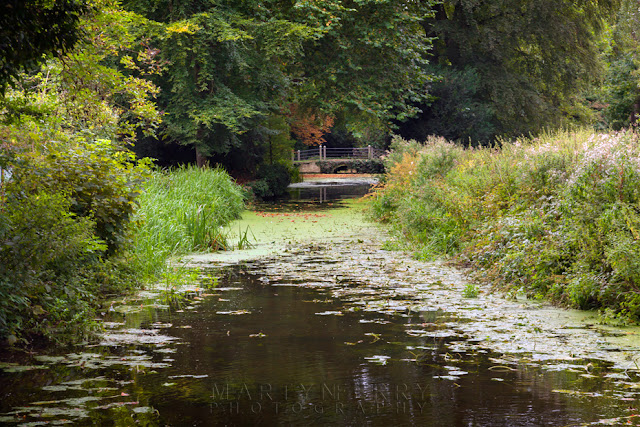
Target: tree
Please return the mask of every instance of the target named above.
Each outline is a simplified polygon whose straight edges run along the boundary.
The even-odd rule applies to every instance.
[[[467,101],[483,106],[483,110],[490,113],[495,134],[515,135],[538,131],[543,126],[558,125],[571,119],[578,102],[575,96],[601,72],[597,42],[606,20],[616,8],[617,0],[450,0],[440,4],[434,17],[423,20],[426,33],[437,38],[434,48],[434,61],[442,68],[440,74],[444,79],[453,74],[470,73],[477,75],[479,85],[476,90],[469,85]],[[405,133],[407,128],[432,119],[437,112],[425,105],[423,115],[404,127]],[[465,81],[457,78],[442,81],[441,85],[455,85]],[[469,115],[465,120],[470,125],[476,118]],[[463,129],[456,137],[467,137]],[[467,80],[471,86],[474,80]]]
[[[59,56],[70,50],[78,41],[81,35],[79,24],[81,16],[88,11],[87,1],[82,0],[5,0],[0,8],[0,92],[4,93],[7,86],[12,80],[17,78],[20,72],[33,69],[43,62],[43,58],[49,55]]]
[[[85,35],[73,48],[48,59],[40,69],[19,75],[0,99],[0,166],[10,171],[10,178],[0,180],[0,295],[0,346],[5,340],[11,344],[29,336],[38,335],[58,340],[64,334],[69,341],[84,339],[94,322],[99,294],[130,286],[140,278],[131,266],[132,260],[123,258],[130,243],[132,216],[137,206],[136,200],[148,173],[148,160],[138,160],[126,147],[125,140],[138,130],[152,131],[159,117],[152,101],[154,86],[140,76],[154,71],[155,64],[133,29],[142,18],[118,9],[116,0],[91,0],[91,10],[80,16],[77,30]],[[18,69],[24,65],[19,58],[7,68]]]
[[[322,36],[306,41],[304,48],[305,56],[297,61],[298,73],[301,77],[301,87],[297,93],[302,107],[312,106],[324,112],[347,113],[355,124],[358,118],[365,122],[375,118],[387,126],[390,119],[402,119],[413,116],[417,111],[413,104],[425,99],[424,85],[429,79],[429,74],[424,68],[431,42],[420,26],[421,19],[431,16],[433,1],[356,0],[339,2],[330,1],[301,1],[296,4],[297,18],[322,30]]]
[[[632,125],[637,125],[640,118],[640,35],[637,31],[640,27],[640,10],[637,0],[624,0],[615,20],[608,31],[603,55],[607,70],[601,89],[601,98],[605,105],[604,116],[607,126],[618,129]]]
[[[415,118],[411,118],[407,122],[400,124],[400,132],[404,138],[424,141],[431,135],[437,135],[452,140],[458,140],[466,144],[471,142],[476,143],[488,142],[495,136],[496,128],[496,118],[491,103],[482,98],[482,83],[481,78],[476,70],[470,67],[459,70],[449,66],[434,65],[429,68],[434,76],[433,81],[429,83],[427,90],[432,99],[429,104],[421,107],[421,113]]]
[[[78,30],[86,35],[71,50],[54,59],[50,59],[39,69],[23,75],[5,94],[0,105],[0,123],[9,124],[26,120],[35,123],[37,118],[44,118],[41,128],[62,129],[68,134],[83,134],[85,139],[100,138],[115,140],[132,139],[138,129],[151,134],[160,121],[160,114],[153,101],[157,88],[145,77],[158,72],[158,65],[145,43],[145,39],[135,32],[135,28],[142,26],[143,17],[121,10],[114,0],[92,0],[92,10],[83,15],[78,24]]]
[[[378,0],[356,0],[340,2],[333,0],[291,2],[286,0],[250,1],[233,0],[172,2],[165,0],[129,0],[124,3],[126,7],[139,12],[162,26],[154,41],[167,65],[165,76],[157,80],[162,90],[159,101],[166,114],[164,133],[169,140],[196,147],[200,163],[208,156],[219,162],[232,157],[234,151],[247,151],[246,143],[253,144],[256,140],[245,136],[260,134],[259,129],[268,117],[285,113],[288,105],[295,104],[303,117],[326,116],[348,109],[355,125],[375,119],[386,122],[390,117],[410,115],[414,111],[411,104],[422,99],[420,88],[427,76],[422,67],[429,41],[421,30],[417,16],[412,10],[426,10],[431,3]]]
[[[318,146],[325,143],[324,135],[330,132],[334,122],[334,118],[330,115],[325,115],[306,112],[306,114],[300,114],[296,105],[291,105],[289,108],[290,112],[289,116],[291,123],[290,127],[292,132],[301,143],[310,146]]]

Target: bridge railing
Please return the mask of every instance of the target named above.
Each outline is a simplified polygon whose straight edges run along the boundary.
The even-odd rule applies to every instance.
[[[330,148],[323,146],[303,150],[299,150],[292,152],[292,161],[297,162],[301,162],[313,160],[342,159],[372,159],[381,157],[386,152],[383,150],[375,148],[370,146],[361,148]]]

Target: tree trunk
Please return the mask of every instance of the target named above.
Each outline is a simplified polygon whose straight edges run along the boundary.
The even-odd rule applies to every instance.
[[[633,105],[633,109],[631,114],[629,118],[629,123],[630,127],[638,126],[639,125],[640,115],[640,100]]]
[[[206,156],[203,155],[197,146],[196,147],[196,162],[198,167],[200,168],[204,168],[209,166],[209,162]]]

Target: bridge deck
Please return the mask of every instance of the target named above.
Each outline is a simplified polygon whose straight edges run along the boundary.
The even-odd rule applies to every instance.
[[[295,163],[315,161],[347,160],[352,159],[372,159],[379,158],[386,152],[383,150],[371,147],[371,146],[359,148],[328,148],[324,146],[318,146],[320,147],[303,150],[299,150],[292,152],[292,161]]]

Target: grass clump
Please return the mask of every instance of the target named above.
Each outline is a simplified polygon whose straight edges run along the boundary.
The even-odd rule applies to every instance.
[[[204,170],[188,167],[169,172],[152,172],[147,160],[137,160],[129,150],[109,140],[88,140],[68,138],[64,141],[45,140],[46,144],[23,144],[23,134],[9,133],[9,143],[0,143],[0,344],[23,346],[46,342],[69,343],[89,339],[100,327],[95,320],[101,301],[112,296],[130,292],[148,282],[160,280],[172,285],[189,279],[189,275],[167,266],[167,259],[171,256],[193,251],[223,248],[227,245],[223,227],[238,216],[245,204],[242,191],[223,170]]]
[[[478,297],[480,290],[478,286],[478,285],[472,283],[468,283],[463,290],[462,294],[464,298],[469,298],[469,299]]]
[[[244,196],[241,188],[233,182],[229,175],[223,169],[205,169],[190,166],[168,171],[156,171],[146,183],[139,199],[140,205],[135,218],[139,225],[135,234],[134,245],[132,252],[136,263],[146,277],[153,277],[159,274],[166,268],[166,261],[169,257],[197,251],[205,251],[227,249],[228,245],[225,226],[239,216],[244,207]]]
[[[416,255],[421,259],[449,256],[482,272],[482,277],[508,290],[523,289],[529,296],[545,297],[572,307],[587,309],[599,308],[636,321],[640,319],[640,153],[637,135],[631,132],[596,134],[584,130],[546,134],[534,139],[522,139],[512,142],[501,141],[492,148],[466,149],[441,139],[431,138],[423,144],[396,138],[386,165],[389,172],[385,183],[377,190],[372,209],[375,218],[391,223],[398,236],[420,245]]]

